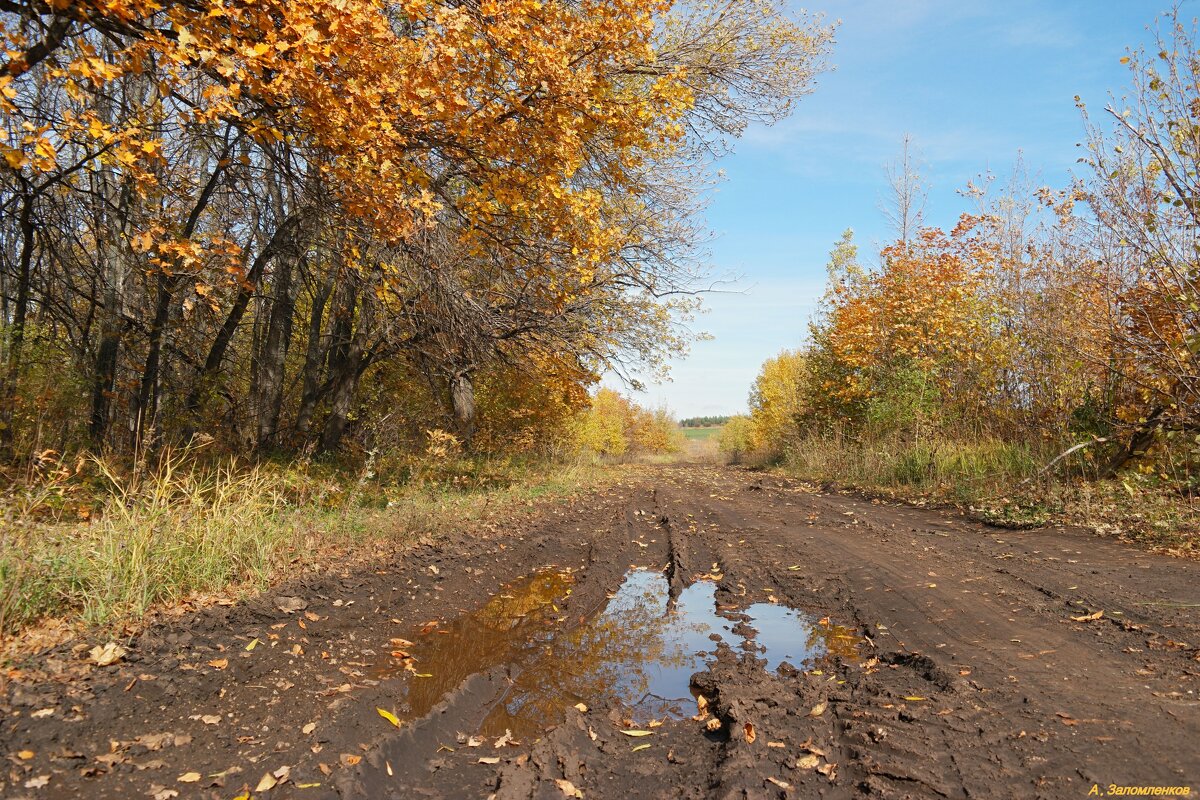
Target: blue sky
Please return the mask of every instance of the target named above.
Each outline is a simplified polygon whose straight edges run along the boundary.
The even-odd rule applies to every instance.
[[[751,128],[720,166],[727,175],[708,210],[708,222],[718,237],[711,248],[715,274],[739,274],[738,292],[709,296],[709,310],[693,326],[714,336],[695,345],[690,356],[672,364],[672,382],[649,386],[639,402],[670,407],[679,417],[742,412],[760,363],[781,349],[802,345],[810,316],[822,292],[828,251],[846,227],[854,228],[861,255],[868,259],[891,237],[879,206],[886,189],[885,164],[898,155],[904,133],[912,134],[930,184],[926,222],[950,226],[967,207],[956,192],[986,169],[1006,178],[1019,151],[1041,184],[1063,186],[1075,169],[1084,128],[1073,98],[1078,95],[1095,111],[1123,91],[1129,73],[1118,61],[1128,48],[1149,38],[1148,29],[1170,0],[829,0],[811,8],[841,22],[831,60],[835,70],[820,77],[815,92],[801,101],[792,117],[770,129]],[[1190,0],[1181,6],[1189,17],[1200,12],[1200,3]]]

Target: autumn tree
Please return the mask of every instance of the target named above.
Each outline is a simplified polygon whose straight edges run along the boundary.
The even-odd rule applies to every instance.
[[[809,379],[806,354],[800,350],[786,350],[764,363],[752,387],[749,400],[750,416],[753,423],[752,445],[757,449],[781,454],[799,437],[804,418],[808,415],[807,401]]]
[[[1200,241],[1200,138],[1197,133],[1197,110],[1200,99],[1200,62],[1195,21],[1187,22],[1177,12],[1166,19],[1152,50],[1132,50],[1122,61],[1128,65],[1132,82],[1129,95],[1104,107],[1105,123],[1090,119],[1087,163],[1092,170],[1085,196],[1096,223],[1094,241],[1106,264],[1099,291],[1116,308],[1117,324],[1112,328],[1110,368],[1122,378],[1125,390],[1117,402],[1116,420],[1127,432],[1107,467],[1110,474],[1132,457],[1148,449],[1160,429],[1194,431],[1200,424],[1200,379],[1197,358],[1200,353],[1200,295],[1196,256]]]

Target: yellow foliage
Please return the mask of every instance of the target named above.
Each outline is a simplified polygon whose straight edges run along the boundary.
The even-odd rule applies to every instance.
[[[591,407],[578,418],[576,432],[576,443],[580,452],[606,456],[618,456],[626,454],[658,454],[675,452],[680,449],[682,437],[674,420],[665,409],[647,410],[611,389],[601,387],[592,399]]]
[[[780,452],[800,433],[800,420],[805,411],[805,396],[807,380],[807,359],[800,350],[786,350],[764,363],[752,389],[750,397],[751,419],[753,426],[751,441],[754,448],[774,452]]]

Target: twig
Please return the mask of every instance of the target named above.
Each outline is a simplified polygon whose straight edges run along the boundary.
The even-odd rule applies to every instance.
[[[1042,476],[1058,463],[1075,452],[1095,444],[1106,443],[1110,441],[1107,437],[1097,437],[1090,441],[1080,443],[1073,446],[1060,454],[1048,463],[1036,474],[1025,479],[1020,485],[1023,486]]]

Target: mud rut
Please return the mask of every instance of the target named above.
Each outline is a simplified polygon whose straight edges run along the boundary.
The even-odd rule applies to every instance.
[[[1148,554],[1079,531],[999,531],[944,514],[809,491],[782,478],[697,466],[632,471],[627,481],[568,504],[545,505],[501,530],[469,531],[407,548],[387,564],[308,579],[233,608],[216,607],[146,632],[118,666],[81,672],[79,653],[68,646],[42,655],[43,681],[10,681],[4,688],[0,750],[7,758],[0,796],[39,798],[234,798],[248,789],[257,798],[564,797],[572,789],[586,797],[1084,797],[1093,784],[1200,786],[1200,621],[1200,565]],[[395,708],[398,691],[421,669],[383,670],[400,640],[436,635],[456,618],[486,606],[510,583],[541,568],[571,569],[572,585],[543,624],[563,636],[597,616],[631,565],[663,570],[674,597],[699,575],[718,575],[715,601],[734,610],[756,602],[781,602],[855,631],[857,656],[768,673],[752,654],[724,646],[692,682],[720,723],[670,719],[643,737],[627,737],[629,711],[603,696],[586,697],[587,712],[565,706],[540,734],[503,747],[463,744],[520,678],[513,662],[465,674],[423,715],[393,727],[375,710]],[[266,773],[277,785],[256,792]]]

